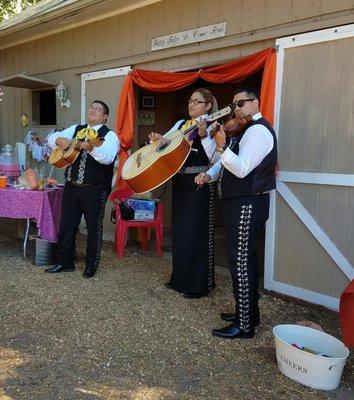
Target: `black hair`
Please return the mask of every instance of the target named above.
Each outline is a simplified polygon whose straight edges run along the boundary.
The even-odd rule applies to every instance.
[[[107,104],[100,100],[93,100],[91,104],[96,103],[97,103],[101,104],[103,108],[104,114],[108,116],[109,114],[109,106],[108,108]]]
[[[255,99],[259,100],[259,93],[256,89],[248,87],[238,87],[234,93],[234,96],[239,93],[244,92],[246,93],[248,99],[249,98],[255,98]]]

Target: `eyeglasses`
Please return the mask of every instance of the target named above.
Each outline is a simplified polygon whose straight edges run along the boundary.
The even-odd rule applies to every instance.
[[[242,108],[244,106],[245,102],[256,100],[253,98],[251,99],[241,99],[234,103],[237,107]]]
[[[88,108],[91,110],[94,110],[96,112],[104,112],[104,110],[102,108],[93,106],[92,105]]]
[[[188,102],[190,104],[197,105],[201,104],[205,104],[209,102],[203,101],[201,101],[197,99],[189,99]]]

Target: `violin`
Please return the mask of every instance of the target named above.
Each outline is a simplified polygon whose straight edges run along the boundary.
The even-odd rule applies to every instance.
[[[224,130],[227,137],[235,137],[239,135],[247,126],[251,124],[252,120],[252,115],[247,115],[249,116],[238,118],[238,117],[230,119],[226,122],[223,125]],[[214,137],[215,135],[219,130],[220,124],[218,124],[213,128],[211,132],[211,137]]]

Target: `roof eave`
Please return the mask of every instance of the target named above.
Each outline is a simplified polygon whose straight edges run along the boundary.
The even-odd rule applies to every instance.
[[[0,24],[0,50],[37,39],[103,19],[140,8],[162,1],[163,0],[43,0],[27,10]]]

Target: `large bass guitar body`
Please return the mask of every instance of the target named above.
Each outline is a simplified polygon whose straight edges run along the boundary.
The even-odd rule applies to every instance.
[[[182,166],[190,153],[192,140],[189,134],[197,129],[195,124],[186,129],[173,131],[168,133],[163,136],[163,142],[152,143],[143,147],[132,154],[126,161],[122,169],[122,178],[126,180],[135,193],[142,193],[153,190],[165,182],[176,174]],[[204,118],[205,121],[209,123],[228,115],[232,112],[232,107],[228,106]]]
[[[165,182],[178,172],[190,153],[191,147],[188,141],[180,130],[176,130],[165,135],[163,143],[156,142],[145,146],[138,150],[129,157],[122,168],[122,178],[128,182],[129,186],[133,189],[135,193],[142,193],[153,190]]]

